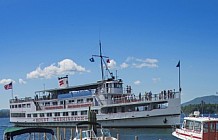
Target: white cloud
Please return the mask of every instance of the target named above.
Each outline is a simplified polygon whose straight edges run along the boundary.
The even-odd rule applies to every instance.
[[[157,83],[160,82],[160,78],[152,78],[153,83]]]
[[[27,82],[22,79],[19,79],[19,84],[26,84]]]
[[[141,81],[138,80],[133,83],[136,85],[142,84],[141,83]]]
[[[107,63],[108,68],[111,69],[115,69],[116,67],[116,61],[112,59],[111,59],[109,63]]]
[[[129,67],[129,64],[128,64],[124,62],[124,64],[123,62],[120,66],[122,70],[123,69]]]
[[[2,79],[1,81],[0,79],[0,84],[4,84],[2,85],[9,84],[11,82],[15,83],[15,81],[11,79]]]
[[[77,64],[72,60],[68,59],[63,59],[65,60],[59,61],[57,65],[53,64],[42,69],[40,66],[33,71],[27,74],[27,79],[42,78],[51,78],[52,76],[56,76],[66,74],[74,74],[76,72],[86,72],[86,69],[83,67]]]
[[[121,68],[126,68],[130,66],[134,68],[141,68],[145,67],[150,68],[156,68],[158,67],[157,62],[158,64],[158,60],[156,59],[149,58],[143,59],[141,59],[133,57],[128,57],[125,62],[120,65]]]

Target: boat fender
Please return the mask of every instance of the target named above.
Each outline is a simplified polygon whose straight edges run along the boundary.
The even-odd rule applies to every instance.
[[[163,121],[164,124],[166,124],[168,120],[165,118]]]

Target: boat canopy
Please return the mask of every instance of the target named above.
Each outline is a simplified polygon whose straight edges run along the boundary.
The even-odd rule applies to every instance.
[[[7,128],[4,132],[4,137],[9,138],[7,137],[12,137],[23,134],[28,133],[49,133],[53,135],[54,135],[54,131],[51,129],[46,128],[32,127],[11,127]]]

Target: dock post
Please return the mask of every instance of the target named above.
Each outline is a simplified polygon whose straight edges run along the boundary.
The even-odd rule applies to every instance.
[[[82,129],[80,129],[80,140],[82,140]]]
[[[120,140],[120,137],[118,133],[117,136],[117,140]]]
[[[66,140],[66,128],[62,128],[64,129],[64,140]]]
[[[60,132],[59,134],[60,130],[59,132],[59,127],[57,127],[57,134],[56,132],[57,136],[57,140],[60,140]]]
[[[44,140],[48,139],[46,137],[46,133],[44,133]]]
[[[73,128],[71,128],[71,139],[73,140],[74,137],[73,132]]]
[[[138,136],[135,136],[135,140],[138,140]]]

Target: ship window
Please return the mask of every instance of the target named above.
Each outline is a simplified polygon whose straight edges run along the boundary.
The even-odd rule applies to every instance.
[[[59,103],[55,102],[52,102],[53,105],[57,105]]]
[[[52,113],[47,113],[47,117],[52,117]]]
[[[63,116],[68,116],[68,112],[63,112]]]
[[[22,104],[22,108],[26,108],[26,104]]]
[[[60,112],[55,112],[55,116],[60,116]]]
[[[87,115],[87,110],[83,111],[81,111],[81,115]]]
[[[50,102],[45,102],[45,106],[50,106]]]
[[[200,132],[201,130],[201,123],[199,122],[195,122],[194,125],[194,131],[196,131]]]
[[[18,108],[21,108],[21,104],[20,105],[19,103]]]
[[[92,102],[93,100],[93,98],[87,98],[87,102]]]
[[[203,124],[203,129],[204,133],[207,133],[208,131],[208,124],[206,123]]]
[[[31,118],[31,114],[27,114],[27,117],[30,118]]]
[[[27,104],[27,108],[30,108],[30,104]]]
[[[92,110],[97,114],[98,114],[98,110]]]
[[[63,105],[63,101],[60,101],[60,104]]]
[[[11,113],[11,117],[25,117],[25,113]]]
[[[210,132],[215,132],[215,124],[216,123],[212,122],[210,124]]]
[[[74,103],[74,100],[69,100],[69,103]]]
[[[37,114],[35,113],[34,112],[33,117],[37,117]]]
[[[218,132],[218,122],[216,122],[216,132]]]
[[[15,105],[15,108],[17,108],[17,105]]]
[[[40,117],[44,117],[44,113],[40,113]]]
[[[77,103],[83,103],[83,99],[79,99],[78,98]]]
[[[191,121],[187,120],[186,123],[186,129],[192,130],[193,128],[193,121]]]
[[[77,115],[77,111],[74,111],[72,112],[71,113],[72,116]]]

